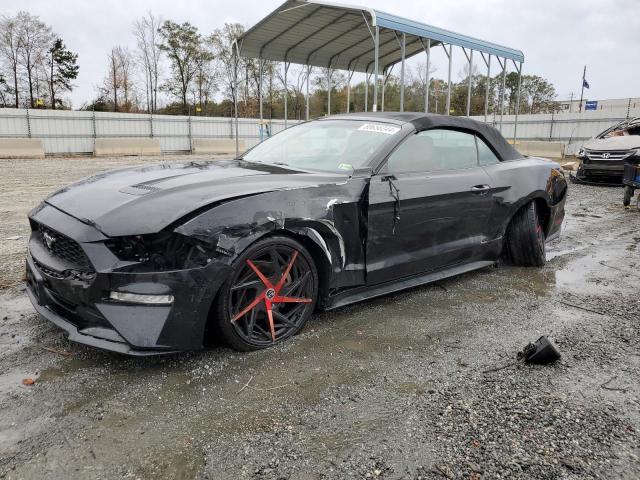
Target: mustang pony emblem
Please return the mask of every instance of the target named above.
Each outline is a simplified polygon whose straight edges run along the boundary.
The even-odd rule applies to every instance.
[[[52,249],[55,242],[56,242],[56,238],[53,236],[45,232],[43,232],[43,236],[46,246],[50,249]]]

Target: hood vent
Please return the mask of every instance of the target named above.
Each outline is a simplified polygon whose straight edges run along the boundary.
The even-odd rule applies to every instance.
[[[160,188],[152,185],[142,183],[140,184],[132,185],[118,190],[122,193],[141,196],[160,191]]]

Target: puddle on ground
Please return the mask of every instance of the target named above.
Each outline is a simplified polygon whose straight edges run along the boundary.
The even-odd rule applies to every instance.
[[[629,254],[625,248],[629,243],[619,241],[608,244],[607,248],[596,249],[593,253],[584,255],[572,260],[565,266],[555,272],[556,285],[560,290],[579,295],[599,295],[617,293],[629,291],[637,291],[638,279],[637,273],[640,259]]]
[[[58,367],[51,367],[43,370],[37,378],[37,383],[44,383],[59,379],[68,374],[73,373],[90,365],[87,361],[75,358],[69,358],[62,361]]]

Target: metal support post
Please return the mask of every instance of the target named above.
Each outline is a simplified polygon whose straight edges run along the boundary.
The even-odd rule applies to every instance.
[[[30,138],[32,137],[31,128],[31,124],[29,110],[27,107],[26,111],[26,115],[27,129],[28,138]]]
[[[374,97],[372,109],[373,113],[377,111],[378,92],[379,58],[379,39],[380,29],[377,25],[375,28],[374,53]]]
[[[327,69],[327,116],[331,116],[331,87],[332,89],[331,80],[331,69],[330,65]]]
[[[306,120],[309,121],[310,117],[310,106],[309,87],[311,70],[311,66],[307,65],[306,86]]]
[[[284,65],[284,128],[287,129],[288,127],[288,83],[287,79],[289,66],[290,65],[288,62],[284,62],[283,67]]]
[[[93,141],[94,153],[95,151],[95,144],[97,135],[96,122],[95,108],[93,108],[92,111],[92,119]]]
[[[506,85],[506,75],[507,59],[505,58],[501,63],[499,59],[499,61],[503,69],[502,74],[502,79],[500,99],[500,115],[499,130],[502,134],[503,121],[504,111],[504,100]]]
[[[259,109],[261,132],[263,127],[263,64],[263,60],[259,57],[259,83],[258,87],[259,93]]]
[[[491,54],[488,55],[488,58],[485,59],[484,55],[482,52],[481,55],[487,67],[487,71],[485,91],[484,108],[484,120],[486,124],[488,120],[488,107],[489,95],[491,80],[490,76],[491,58]]]
[[[451,88],[452,82],[451,84],[452,62],[452,45],[450,43],[448,53],[445,46],[445,51],[447,52],[448,58],[448,77],[446,105],[446,110],[445,114],[450,116],[451,96]]]
[[[521,83],[522,73],[522,62],[520,62],[518,66],[514,60],[513,62],[515,67],[518,72],[518,83],[516,100],[515,111],[514,135],[513,140],[515,145],[517,138],[518,117],[519,113],[520,103]]]
[[[238,79],[239,54],[238,49],[237,42],[234,42],[234,95],[234,106],[235,128],[235,138],[236,154],[236,158],[240,156],[239,147],[239,132],[238,109],[238,86],[239,88]]]
[[[469,117],[470,115],[471,101],[472,79],[473,57],[473,50],[470,50],[469,54],[467,55],[466,49],[463,48],[463,51],[468,61],[468,83],[467,88],[466,111],[466,116]]]
[[[365,75],[365,101],[364,112],[368,112],[368,96],[369,84],[370,76],[368,72]]]
[[[404,112],[404,107],[405,85],[405,71],[406,49],[406,35],[407,34],[403,33],[401,43],[401,61],[400,84],[400,112]]]
[[[429,100],[430,78],[430,69],[431,39],[427,39],[426,49],[426,58],[427,56],[426,65],[426,73],[425,96],[425,103],[424,101],[425,109],[425,113],[428,113],[429,109]]]
[[[350,114],[350,106],[351,88],[351,84],[353,76],[355,72],[354,70],[353,72],[349,72],[347,76],[347,101],[346,112]]]
[[[192,130],[191,109],[189,105],[188,118],[187,120],[188,124],[188,130],[189,144],[189,148],[190,152],[193,152]]]

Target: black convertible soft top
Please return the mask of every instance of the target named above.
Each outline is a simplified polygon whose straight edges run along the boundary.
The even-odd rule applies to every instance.
[[[364,113],[359,113],[335,115],[327,118],[332,119],[353,119],[384,121],[399,124],[412,123],[417,132],[437,128],[450,128],[470,131],[478,134],[490,144],[501,160],[513,160],[523,158],[521,154],[511,145],[507,142],[498,130],[488,124],[465,117],[434,114],[408,112],[404,113],[396,112],[372,112]]]

